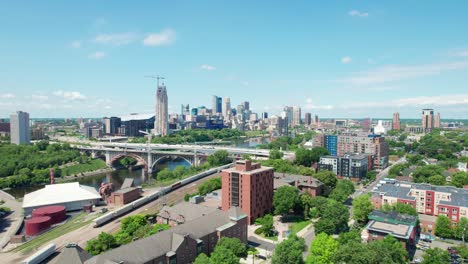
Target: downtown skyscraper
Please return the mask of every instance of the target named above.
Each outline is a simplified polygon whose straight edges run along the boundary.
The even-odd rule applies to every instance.
[[[166,87],[164,83],[161,85],[158,84],[156,96],[155,122],[154,125],[154,134],[157,135],[164,136],[168,134],[168,99]]]
[[[230,120],[231,116],[231,106],[230,97],[225,97],[224,99],[222,112],[224,117],[224,120]]]
[[[29,114],[25,112],[19,111],[16,112],[10,115],[10,134],[11,144],[17,144],[15,145],[25,144],[29,144],[30,142],[30,123]]]
[[[393,113],[392,126],[392,130],[400,130],[401,128],[400,121],[400,117],[398,112],[394,112],[396,113]]]

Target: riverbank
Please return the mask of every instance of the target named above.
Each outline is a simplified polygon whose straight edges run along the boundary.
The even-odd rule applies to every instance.
[[[115,169],[110,167],[105,167],[107,168],[99,169],[94,171],[84,172],[77,175],[73,175],[65,176],[61,178],[57,179],[57,182],[68,182],[75,179],[80,179],[91,176],[95,176],[102,173],[106,173],[110,172],[115,171]]]

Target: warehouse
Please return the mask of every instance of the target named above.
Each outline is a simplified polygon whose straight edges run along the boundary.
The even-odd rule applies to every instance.
[[[46,185],[45,188],[39,190],[25,195],[23,201],[24,216],[30,215],[34,209],[41,207],[55,205],[61,205],[65,207],[67,211],[82,210],[83,206],[90,205],[97,205],[101,199],[101,197],[97,191],[92,187],[81,185],[77,182],[69,183]]]

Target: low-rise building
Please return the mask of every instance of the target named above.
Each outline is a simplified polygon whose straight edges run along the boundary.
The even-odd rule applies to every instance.
[[[446,215],[454,224],[458,222],[461,217],[468,217],[468,189],[457,188],[450,186],[436,186],[428,184],[424,184],[396,181],[392,180],[382,184],[373,191],[372,199],[375,209],[379,208],[385,204],[393,204],[397,203],[410,204],[418,213],[435,216],[442,215]]]
[[[416,226],[418,218],[415,216],[400,214],[394,211],[387,212],[375,210],[368,215],[369,221],[361,234],[361,238],[366,242],[370,242],[376,240],[381,240],[388,235],[392,236],[402,243],[405,248],[409,249],[411,245],[415,245],[415,239],[417,234],[417,230]]]
[[[164,206],[160,211],[157,216],[157,223],[162,224],[168,224],[171,226],[175,226],[186,223],[203,216],[210,214],[218,209],[190,203],[186,202],[183,202],[170,207],[171,206]]]
[[[189,222],[174,227],[145,238],[127,244],[93,257],[85,262],[87,264],[130,263],[154,263],[159,264],[188,263],[192,263],[200,253],[211,254],[220,238],[225,237],[237,238],[243,243],[247,244],[247,215],[242,212],[238,207],[233,207],[225,212],[218,210]]]
[[[311,176],[296,175],[274,172],[274,190],[276,190],[280,187],[285,186],[293,186],[299,189],[303,193],[308,193],[313,197],[321,195],[323,192],[324,184],[320,181],[316,179]]]

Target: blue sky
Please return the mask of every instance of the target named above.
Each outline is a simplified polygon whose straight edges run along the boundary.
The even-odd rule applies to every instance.
[[[94,117],[151,112],[154,108],[155,81],[143,76],[160,74],[166,78],[170,110],[178,112],[182,103],[193,107],[201,105],[211,106],[211,95],[230,96],[233,108],[242,101],[249,101],[254,111],[275,114],[285,105],[300,105],[304,111],[324,117],[391,117],[392,112],[399,111],[402,118],[420,117],[420,108],[432,107],[441,113],[442,118],[468,118],[468,1],[375,1],[303,1],[195,1],[0,1],[0,115],[4,117],[16,110],[29,111],[32,117]]]

